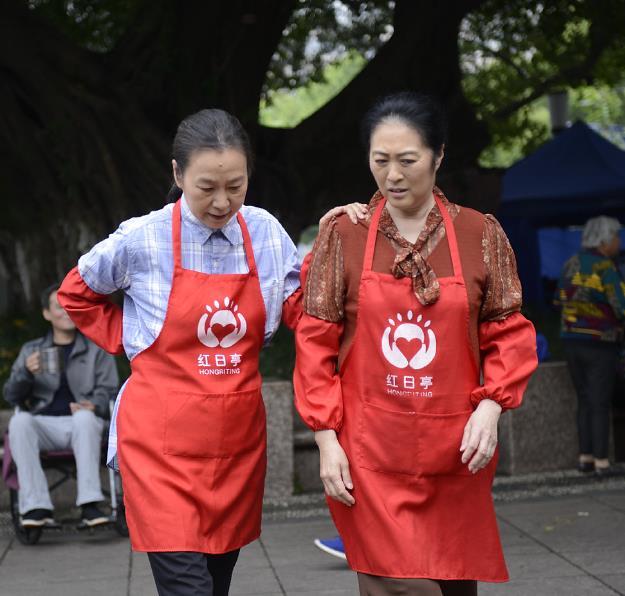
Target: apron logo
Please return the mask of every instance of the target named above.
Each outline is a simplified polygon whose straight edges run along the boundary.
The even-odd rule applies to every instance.
[[[245,319],[242,314],[237,312],[239,308],[228,297],[224,297],[224,305],[223,309],[217,300],[214,301],[214,308],[206,304],[206,310],[209,312],[203,314],[199,321],[197,329],[197,335],[200,342],[207,347],[218,347],[227,348],[233,346],[245,335],[247,328],[247,324]]]
[[[408,311],[406,316],[408,321],[404,322],[402,315],[397,313],[396,317],[399,322],[399,325],[392,319],[388,319],[389,325],[384,331],[382,338],[382,352],[389,363],[398,368],[403,369],[409,367],[415,370],[422,369],[432,362],[436,354],[436,337],[433,331],[429,328],[431,321],[426,321],[421,327],[422,315],[417,316],[416,321],[412,321],[414,312]],[[424,329],[427,333],[427,347]]]

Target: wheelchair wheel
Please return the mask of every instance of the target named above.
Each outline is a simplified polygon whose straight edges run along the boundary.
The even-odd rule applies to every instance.
[[[120,536],[127,537],[129,536],[129,532],[126,519],[125,508],[123,504],[124,503],[120,503],[117,510],[117,515],[114,524],[115,529]]]
[[[44,529],[40,527],[36,528],[24,528],[21,523],[20,519],[18,499],[18,491],[14,489],[10,489],[10,496],[11,516],[15,534],[19,542],[24,545],[35,545],[39,540]]]

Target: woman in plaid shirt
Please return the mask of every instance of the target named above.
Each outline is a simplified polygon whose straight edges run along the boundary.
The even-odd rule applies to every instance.
[[[118,396],[112,429],[110,457],[115,460],[117,442],[132,549],[148,553],[159,594],[192,594],[226,595],[240,548],[259,537],[266,458],[265,414],[260,392],[259,353],[283,319],[292,328],[300,317],[299,265],[296,248],[278,221],[265,210],[244,205],[252,159],[248,137],[236,118],[220,110],[203,110],[181,122],[174,140],[172,165],[175,182],[169,197],[176,202],[144,216],[123,222],[117,231],[91,249],[65,279],[58,298],[82,332],[111,353],[127,353],[133,372]],[[108,301],[108,295],[120,289],[124,294],[123,310]],[[359,206],[334,209],[329,215],[349,210],[355,219]]]

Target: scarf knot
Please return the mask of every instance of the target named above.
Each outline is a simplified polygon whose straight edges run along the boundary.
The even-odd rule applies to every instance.
[[[413,291],[419,303],[425,306],[433,303],[437,301],[440,295],[440,285],[434,272],[428,263],[423,258],[418,250],[413,246],[402,246],[396,255],[392,270],[394,277],[398,279],[404,277],[410,277],[412,281]]]

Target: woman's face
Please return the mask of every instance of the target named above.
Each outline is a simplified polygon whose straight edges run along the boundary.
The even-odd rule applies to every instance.
[[[369,166],[379,189],[392,207],[408,215],[417,211],[432,195],[436,172],[442,160],[443,152],[437,156],[423,142],[420,134],[412,127],[397,119],[391,119],[380,123],[373,131],[370,141]]]
[[[617,232],[613,237],[610,242],[606,242],[602,244],[601,248],[603,253],[607,256],[612,258],[618,256],[620,249],[620,237]]]
[[[205,149],[193,153],[185,170],[181,172],[175,160],[172,160],[174,177],[177,184],[183,191],[189,207],[194,216],[208,227],[215,229],[222,228],[238,211],[244,203],[248,185],[247,162],[245,154],[238,149],[230,148],[222,151]]]

